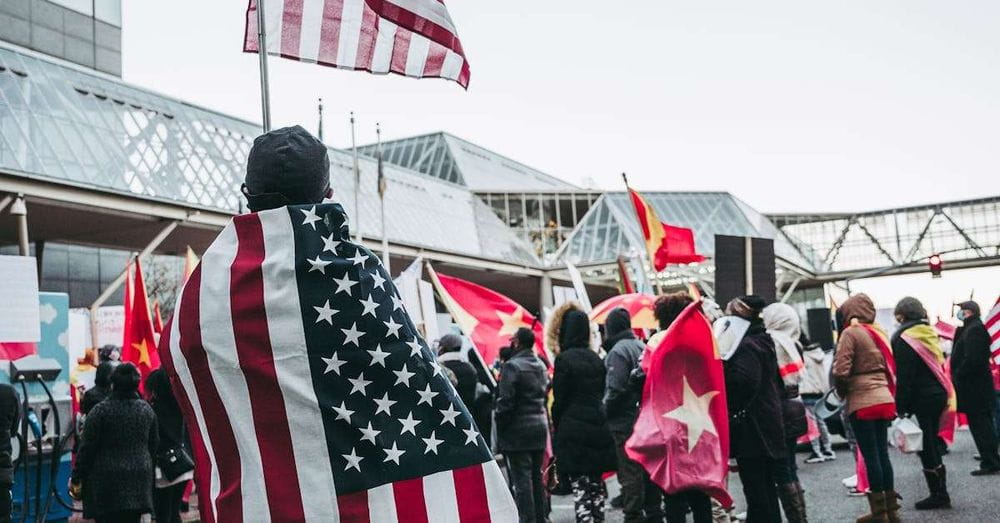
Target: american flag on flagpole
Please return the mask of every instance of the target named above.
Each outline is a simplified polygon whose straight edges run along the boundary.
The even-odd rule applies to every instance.
[[[264,7],[267,54],[350,70],[361,70],[379,74],[394,73],[418,78],[436,77],[454,80],[467,89],[470,76],[469,66],[455,27],[442,0],[264,0]],[[247,12],[244,52],[258,52],[257,0],[250,0]]]
[[[397,290],[374,254],[349,240],[346,216],[338,203],[309,206],[292,206],[238,216],[219,234],[184,287],[159,349],[190,428],[203,521],[501,522],[517,520],[513,500],[490,449],[404,309]]]

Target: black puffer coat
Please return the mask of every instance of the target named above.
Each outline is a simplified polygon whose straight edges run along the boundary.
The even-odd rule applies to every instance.
[[[632,330],[629,313],[624,308],[616,308],[609,313],[605,325],[606,338],[602,345],[607,353],[604,361],[607,371],[605,393],[603,400],[610,430],[616,434],[627,435],[631,434],[638,414],[641,389],[632,385],[630,377],[639,364],[645,345],[636,338]]]
[[[534,353],[533,349],[521,349],[501,366],[495,413],[497,432],[497,445],[500,452],[525,451],[537,451],[545,449],[548,433],[548,425],[545,404],[548,382],[545,365]]]
[[[778,370],[773,341],[760,320],[754,320],[740,344],[728,361],[724,361],[724,369],[730,425],[731,454],[738,458],[782,458],[787,456],[786,438],[783,421],[782,400],[783,387]]]
[[[584,312],[576,309],[567,311],[561,322],[559,341],[560,352],[554,363],[552,418],[555,432],[553,445],[557,468],[562,475],[598,474],[616,469],[615,448],[608,426],[602,402],[605,386],[605,366],[595,352],[589,349],[589,320]]]
[[[113,395],[96,405],[88,416],[72,477],[82,482],[83,492],[84,518],[98,518],[110,513],[126,511],[151,512],[154,480],[153,457],[157,450],[159,438],[156,417],[150,405],[136,395],[121,397]]]
[[[963,326],[956,331],[951,363],[951,373],[957,396],[957,411],[964,413],[972,413],[991,412],[995,409],[996,401],[989,361],[990,355],[990,339],[989,334],[979,316],[974,316],[964,320]]]

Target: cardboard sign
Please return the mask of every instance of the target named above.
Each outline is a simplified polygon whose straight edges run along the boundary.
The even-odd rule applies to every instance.
[[[52,321],[47,311],[46,319],[40,315],[40,308],[36,259],[32,257],[14,256],[0,256],[0,286],[2,290],[0,302],[0,342],[38,342],[40,338],[40,322],[45,320]]]

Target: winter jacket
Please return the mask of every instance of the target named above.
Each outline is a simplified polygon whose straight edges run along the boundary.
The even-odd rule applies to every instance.
[[[459,397],[470,411],[474,409],[478,379],[476,371],[471,364],[463,360],[459,351],[455,351],[442,354],[437,358],[441,365],[453,372],[456,377],[457,383],[455,387]]]
[[[839,310],[847,327],[839,336],[832,373],[838,395],[846,401],[846,413],[852,414],[860,409],[876,405],[894,403],[894,399],[889,390],[886,361],[867,328],[860,325],[852,325],[852,320],[856,320],[860,323],[871,324],[875,321],[875,306],[865,294],[858,294],[846,300]]]
[[[610,312],[605,323],[606,340],[602,345],[607,353],[604,362],[606,369],[606,381],[603,401],[611,433],[627,436],[631,434],[638,412],[638,406],[641,399],[641,389],[634,386],[631,380],[632,373],[638,368],[645,345],[636,338],[631,328],[630,318],[627,310],[618,308]]]
[[[829,371],[826,365],[827,354],[820,345],[816,344],[803,352],[804,369],[802,375],[802,380],[799,387],[800,394],[809,397],[818,397],[823,395],[830,390],[829,381]]]
[[[956,331],[951,360],[951,373],[957,396],[959,412],[968,413],[992,412],[995,408],[996,402],[989,360],[990,356],[990,336],[981,320],[977,315],[964,320],[963,325]]]
[[[499,451],[536,451],[545,449],[548,433],[548,426],[545,403],[548,384],[545,365],[535,354],[532,349],[522,349],[501,365],[495,412],[495,420],[497,431],[497,445]]]
[[[152,490],[154,482],[153,458],[158,448],[159,438],[155,414],[149,404],[136,396],[121,397],[113,395],[93,408],[87,419],[82,441],[73,472],[73,479],[82,482],[84,514],[85,518],[98,518],[110,513],[127,511],[150,512],[152,508]]]
[[[892,337],[891,344],[896,364],[897,389],[895,398],[897,410],[901,415],[916,414],[933,416],[941,413],[947,405],[947,392],[924,361],[910,345],[902,338],[902,334],[910,328],[922,324],[926,325],[927,321],[910,321],[901,325]]]
[[[571,308],[560,321],[559,352],[554,365],[552,414],[554,431],[553,448],[559,473],[571,475],[601,473],[616,469],[615,446],[610,433],[602,401],[605,389],[605,366],[596,353],[589,348],[589,320],[584,312]]]
[[[762,322],[758,319],[751,322],[749,328],[730,358],[723,363],[730,424],[731,454],[738,458],[782,458],[787,456],[786,439],[783,420],[782,399],[783,384],[779,375],[773,340],[767,333]]]
[[[18,424],[20,417],[20,407],[17,393],[10,384],[0,384],[0,485],[8,488],[13,482],[12,447],[11,439],[17,431]]]

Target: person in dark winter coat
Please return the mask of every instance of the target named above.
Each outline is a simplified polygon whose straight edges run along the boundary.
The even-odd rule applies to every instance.
[[[926,310],[916,298],[906,297],[899,301],[894,310],[895,319],[901,324],[890,340],[896,364],[897,389],[895,398],[897,411],[901,417],[914,416],[923,433],[922,450],[918,453],[931,496],[916,503],[915,508],[921,510],[950,507],[950,498],[946,485],[946,470],[942,460],[938,440],[941,416],[947,407],[948,392],[937,376],[944,378],[944,357],[938,343],[938,335],[928,322]]]
[[[781,516],[776,481],[786,466],[788,451],[783,423],[782,394],[784,387],[779,375],[774,342],[766,330],[760,315],[766,304],[759,296],[746,296],[736,299],[727,306],[727,313],[750,321],[748,329],[736,348],[724,363],[724,369],[730,425],[731,452],[736,458],[747,504],[747,522],[752,523],[781,523]]]
[[[153,459],[159,444],[156,416],[150,405],[140,398],[137,391],[140,380],[139,372],[133,365],[126,363],[117,366],[111,376],[112,388],[110,396],[93,408],[87,420],[83,438],[72,475],[72,483],[82,486],[84,517],[94,519],[98,522],[139,522],[143,514],[150,513],[153,507],[152,494],[154,479]]]
[[[605,338],[601,346],[607,353],[604,361],[607,375],[603,402],[607,413],[609,429],[614,440],[617,455],[618,479],[620,483],[625,523],[635,523],[662,518],[661,498],[662,494],[659,488],[651,482],[648,475],[642,466],[628,457],[625,451],[625,443],[631,435],[638,413],[641,389],[632,385],[632,374],[638,369],[645,345],[634,336],[628,311],[623,308],[616,308],[608,314],[605,324]]]
[[[966,414],[970,430],[982,460],[979,470],[973,471],[974,476],[1000,474],[1000,461],[997,438],[993,425],[993,413],[995,409],[993,384],[990,366],[990,336],[980,317],[980,308],[976,302],[968,301],[959,305],[959,319],[963,321],[963,325],[957,329],[952,352],[951,372],[958,400],[958,411]]]
[[[453,334],[447,334],[438,341],[438,360],[441,365],[453,372],[457,380],[456,391],[462,401],[471,412],[475,404],[476,391],[478,380],[475,368],[468,362],[462,359],[461,352],[463,342],[460,336]]]
[[[96,369],[94,386],[85,392],[80,404],[80,410],[81,414],[86,415],[99,403],[105,399],[110,393],[111,385],[110,379],[113,371],[119,363],[118,361],[110,360],[101,363]]]
[[[602,473],[616,469],[615,447],[608,426],[602,401],[605,389],[605,367],[599,356],[590,347],[590,321],[586,314],[574,304],[567,308],[561,308],[552,316],[557,316],[549,326],[558,325],[558,353],[554,364],[552,416],[554,431],[554,453],[560,474],[565,474],[573,488],[577,522],[604,521],[604,504],[607,496]]]
[[[8,384],[0,384],[0,522],[10,521],[12,506],[12,500],[11,491],[14,473],[12,459],[12,438],[16,432],[20,416],[20,406],[18,396],[14,388]]]
[[[153,499],[156,523],[180,523],[181,503],[186,486],[193,477],[193,469],[171,480],[161,477],[159,458],[168,450],[179,449],[191,458],[191,447],[179,405],[172,393],[169,379],[164,369],[157,369],[147,376],[145,389],[149,395],[150,403],[156,416],[159,439],[158,447],[154,457],[157,473]]]
[[[495,414],[497,434],[497,446],[509,465],[511,481],[521,523],[545,523],[547,514],[545,493],[542,482],[542,460],[548,437],[548,425],[545,402],[548,383],[545,365],[535,354],[535,335],[530,329],[520,328],[511,340],[512,354],[501,364]]]

